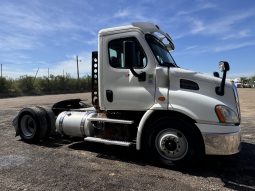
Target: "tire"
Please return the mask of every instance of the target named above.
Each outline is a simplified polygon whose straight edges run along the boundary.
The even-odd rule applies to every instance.
[[[177,165],[195,164],[200,159],[203,154],[203,146],[200,140],[201,140],[194,129],[194,125],[185,122],[178,118],[173,118],[167,117],[158,120],[152,124],[146,134],[145,141],[145,152],[150,154],[148,155],[161,164],[168,166]]]
[[[18,126],[19,134],[22,140],[28,143],[35,143],[41,140],[47,136],[48,129],[49,127],[47,119],[47,112],[42,109],[38,107],[32,107],[30,108],[25,108],[20,111],[18,118]]]
[[[56,130],[55,123],[56,119],[54,114],[51,108],[43,106],[38,106],[36,107],[42,110],[46,113],[45,115],[47,122],[47,128],[46,128],[47,130],[45,134],[44,136],[43,134],[43,138],[47,138],[46,139],[50,137],[50,136],[54,136],[56,134]]]

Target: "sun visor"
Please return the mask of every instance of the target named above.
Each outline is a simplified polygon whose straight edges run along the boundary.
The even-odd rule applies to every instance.
[[[157,33],[162,34],[164,38],[157,36],[159,35],[155,35],[164,41],[163,40],[163,39],[166,38],[168,42],[167,45],[165,42],[165,44],[169,51],[172,50],[176,49],[175,48],[173,41],[169,34],[162,31],[159,26],[149,22],[136,22],[132,23],[133,26],[141,29],[145,34],[148,33],[152,34]]]

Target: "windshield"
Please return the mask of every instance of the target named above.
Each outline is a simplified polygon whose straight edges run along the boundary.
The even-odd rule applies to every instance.
[[[146,39],[156,58],[160,65],[164,66],[173,67],[178,67],[175,62],[171,55],[167,49],[167,48],[159,39],[154,36],[150,34],[146,34]]]

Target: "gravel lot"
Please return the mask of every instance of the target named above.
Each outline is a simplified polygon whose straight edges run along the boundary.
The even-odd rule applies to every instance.
[[[87,99],[88,103],[90,100],[90,93],[45,96],[13,98],[0,100],[0,190],[232,190],[255,190],[255,122],[253,119],[255,115],[255,89],[239,89],[239,93],[241,102],[242,120],[243,144],[242,150],[239,154],[231,156],[214,156],[206,157],[203,163],[199,167],[179,168],[164,168],[153,164],[144,159],[142,155],[133,148],[126,148],[85,143],[79,140],[69,140],[53,139],[35,145],[27,144],[21,141],[19,137],[15,137],[15,133],[11,123],[12,119],[22,107],[37,105],[51,105],[56,102],[64,99],[75,98]]]

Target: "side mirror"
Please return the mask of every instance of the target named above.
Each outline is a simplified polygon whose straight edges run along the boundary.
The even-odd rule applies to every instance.
[[[224,91],[225,87],[226,77],[227,71],[231,70],[230,69],[229,63],[225,61],[220,61],[219,63],[219,67],[220,69],[223,73],[223,75],[221,83],[219,87],[216,87],[215,92],[216,90],[216,94],[222,96],[224,95]]]
[[[226,72],[230,70],[230,67],[228,62],[224,61],[220,61],[219,64],[219,68],[221,72],[227,71]]]
[[[125,41],[123,42],[124,52],[124,60],[125,66],[129,66],[128,67],[134,76],[138,78],[139,81],[146,81],[146,74],[147,73],[143,72],[139,74],[135,71],[133,67],[136,63],[136,57],[137,59],[136,50],[136,45],[134,41]]]
[[[136,56],[135,47],[135,43],[132,41],[125,41],[123,42],[124,52],[124,62],[126,67],[127,65],[129,69],[132,68],[133,65],[135,65]]]

